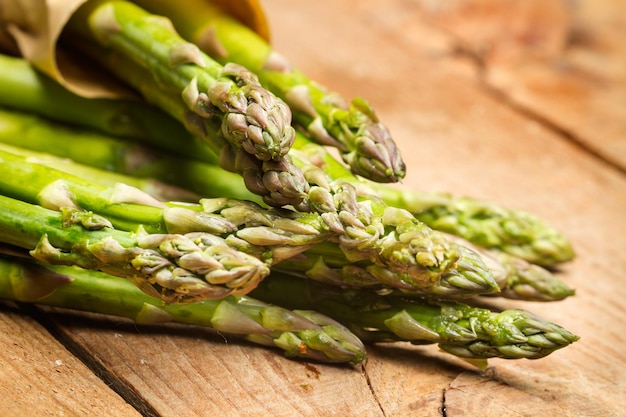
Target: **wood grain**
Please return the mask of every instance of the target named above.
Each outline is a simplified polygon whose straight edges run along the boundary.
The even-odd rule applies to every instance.
[[[456,0],[448,3],[446,7],[428,7],[428,2],[422,0],[426,21],[450,34],[458,47],[481,62],[483,81],[516,106],[549,123],[589,150],[622,170],[626,169],[626,34],[623,29],[626,24],[626,2],[622,0],[609,0],[573,2],[568,0],[529,0],[511,5],[505,1],[483,0]]]
[[[0,303],[0,380],[0,415],[4,417],[38,416],[121,416],[136,417],[141,415],[113,391],[96,375],[62,345],[40,325],[13,305],[8,303]]]
[[[625,316],[626,225],[625,122],[621,92],[626,88],[622,66],[623,35],[612,29],[624,16],[623,2],[580,0],[576,9],[563,14],[562,2],[550,2],[541,18],[553,23],[538,52],[520,52],[505,32],[510,16],[501,11],[502,1],[450,1],[447,8],[432,8],[440,2],[388,0],[293,2],[286,0],[264,0],[276,48],[310,76],[347,97],[362,96],[370,100],[402,149],[410,171],[402,186],[483,198],[538,214],[567,234],[578,253],[576,260],[562,267],[559,274],[578,291],[575,297],[555,304],[493,300],[495,306],[525,308],[559,323],[582,337],[578,343],[538,361],[493,360],[485,373],[432,347],[401,344],[371,346],[369,363],[359,368],[295,362],[282,358],[277,351],[260,348],[210,332],[173,326],[147,328],[99,316],[45,310],[56,333],[100,375],[106,375],[111,386],[145,415],[174,416],[239,415],[306,416],[623,416],[626,391]],[[22,347],[46,356],[54,342],[27,318],[2,309],[0,316],[1,343],[19,355]],[[101,412],[110,408],[106,391],[89,387],[79,378],[72,383],[77,403],[90,404]],[[3,368],[0,376],[16,382],[28,372],[19,368]],[[40,367],[38,377],[45,383],[59,378],[54,367]],[[571,40],[572,26],[581,30],[595,42],[577,43]],[[497,49],[477,48],[494,34],[504,41]],[[492,4],[492,14],[468,13],[472,4]],[[20,391],[5,391],[17,411],[26,404],[15,399]],[[500,28],[484,35],[466,28],[475,27]],[[136,415],[121,407],[117,416]],[[6,363],[9,353],[0,351],[0,358]],[[48,395],[42,405],[56,401]]]

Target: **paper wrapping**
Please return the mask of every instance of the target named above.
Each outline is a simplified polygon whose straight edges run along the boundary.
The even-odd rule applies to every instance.
[[[89,0],[0,0],[0,51],[22,56],[40,70],[76,94],[90,98],[101,97],[120,98],[134,95],[131,91],[109,75],[84,62],[79,62],[76,57],[58,47],[58,40],[65,26],[78,8]],[[254,30],[265,39],[269,39],[269,29],[262,9],[256,0],[206,0],[223,8],[236,18]]]

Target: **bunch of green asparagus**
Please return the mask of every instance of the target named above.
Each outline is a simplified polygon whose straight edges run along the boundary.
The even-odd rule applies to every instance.
[[[398,189],[388,185],[404,177],[406,168],[390,133],[363,98],[347,103],[294,68],[258,35],[209,1],[187,0],[194,8],[182,8],[169,1],[101,1],[90,1],[75,12],[59,39],[59,47],[115,75],[139,96],[138,100],[85,98],[70,92],[21,57],[0,55],[0,166],[5,174],[0,181],[0,297],[126,317],[141,323],[180,322],[245,336],[248,341],[282,349],[287,356],[322,361],[359,363],[367,357],[363,342],[436,343],[442,350],[466,359],[540,358],[579,339],[559,325],[518,309],[499,311],[475,306],[476,296],[495,296],[534,301],[561,301],[575,292],[549,269],[574,257],[571,245],[561,233],[531,214],[471,198]],[[336,147],[342,159],[336,159],[327,147]]]

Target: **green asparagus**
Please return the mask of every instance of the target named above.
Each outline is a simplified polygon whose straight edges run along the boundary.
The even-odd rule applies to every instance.
[[[364,187],[372,194],[379,194],[388,205],[406,209],[434,229],[460,235],[473,243],[508,252],[532,263],[549,266],[572,259],[574,254],[570,243],[561,233],[532,214],[502,207],[492,203],[465,197],[460,198],[441,193],[429,193],[413,189],[399,189],[388,185],[359,180],[348,172],[321,146],[317,146],[301,134],[297,134],[294,149],[306,150],[305,156],[324,168],[330,165],[331,178],[354,182],[359,189]],[[157,132],[171,132],[174,127],[169,119],[145,105],[129,106],[124,101],[102,100],[83,100],[56,86],[53,81],[41,76],[22,60],[0,56],[0,61],[5,71],[0,72],[0,85],[15,92],[10,95],[0,95],[3,104],[20,109],[44,114],[52,118],[79,124],[86,123],[91,127],[115,134],[110,127],[111,115],[121,108],[125,119],[132,121],[127,123],[132,126],[150,125]],[[158,146],[183,156],[189,160],[200,158],[205,161],[215,163],[216,158],[180,145],[176,138],[178,134],[184,137],[188,134],[179,126],[179,133],[162,136]],[[30,99],[34,97],[45,97],[65,103],[67,107],[47,105]],[[90,113],[91,119],[79,116],[84,112]],[[224,178],[228,178],[228,173],[224,173]]]
[[[564,299],[575,294],[575,290],[570,287],[550,271],[538,265],[530,263],[522,259],[497,250],[492,250],[481,248],[474,248],[491,269],[500,288],[498,295],[507,298],[531,301],[555,301]],[[468,247],[473,245],[466,243]]]
[[[23,149],[56,155],[68,161],[45,161],[50,158],[43,155],[32,156],[39,162],[66,171],[71,168],[71,172],[78,176],[97,182],[106,180],[106,185],[112,186],[117,182],[123,182],[141,189],[164,200],[197,201],[199,196],[214,197],[226,197],[263,202],[258,196],[246,190],[239,175],[224,170],[215,164],[203,162],[174,154],[168,150],[163,150],[145,144],[111,136],[64,123],[56,122],[33,114],[0,108],[0,142]],[[84,166],[99,168],[97,175],[85,172],[77,175],[78,164],[68,165],[70,160],[77,162]],[[104,170],[125,174],[123,179],[106,174]],[[151,183],[143,184],[138,183],[139,177],[148,182],[151,178]]]
[[[416,190],[401,190],[372,183],[371,187],[380,193],[385,201],[391,205],[404,208],[412,212],[417,218],[435,229],[459,236],[479,246],[497,249],[535,264],[549,267],[572,259],[575,255],[571,244],[564,235],[533,214],[520,210],[509,209],[490,202],[468,197],[455,197],[445,193],[432,193]]]
[[[311,245],[327,240],[332,234],[316,213],[300,213],[286,209],[266,209],[253,202],[224,198],[202,199],[197,203],[160,202],[149,195],[122,183],[109,187],[83,178],[79,178],[31,160],[26,156],[11,152],[9,145],[0,150],[0,168],[13,174],[0,178],[0,193],[54,210],[87,210],[105,218],[116,228],[132,232],[143,231],[149,233],[211,233],[225,239],[230,244],[271,264],[296,255]]]
[[[499,250],[532,263],[544,266],[551,266],[571,260],[574,254],[571,244],[563,234],[536,216],[521,210],[510,209],[482,200],[466,197],[456,197],[441,193],[430,193],[412,189],[401,189],[385,184],[361,180],[352,176],[348,170],[336,160],[324,148],[314,144],[304,136],[297,134],[291,154],[298,155],[303,160],[312,161],[332,178],[349,182],[366,194],[377,196],[390,206],[404,209],[412,213],[416,218],[435,230],[459,236],[476,245]]]
[[[389,271],[380,264],[357,253],[357,248],[347,254],[345,249],[350,242],[341,241],[342,237],[329,228],[321,215],[314,213],[301,213],[285,209],[265,209],[255,203],[226,198],[202,199],[199,204],[160,202],[134,188],[121,184],[110,187],[76,177],[36,162],[18,153],[11,153],[5,144],[5,149],[0,149],[0,167],[13,174],[0,179],[0,192],[6,195],[56,210],[66,209],[87,210],[107,218],[114,227],[127,231],[143,230],[149,233],[189,233],[199,232],[217,234],[234,249],[245,252],[274,266],[285,261],[286,268],[318,276],[322,272],[351,280],[353,285],[390,287],[413,293],[426,293],[470,296],[499,290],[489,270],[483,268],[483,261],[473,252],[460,245],[450,248],[450,262],[441,273],[435,269],[422,271],[417,269],[395,272]],[[429,229],[418,230],[422,235],[408,234],[413,240],[426,239],[437,242],[436,238],[429,235]],[[370,244],[375,247],[393,246],[395,241],[391,238],[381,235],[380,242],[375,241]],[[422,257],[426,257],[430,251],[438,253],[427,246]],[[305,250],[309,250],[305,256],[293,258]],[[399,225],[398,230],[402,232],[404,225]],[[360,283],[355,280],[356,275],[361,279]],[[325,264],[318,261],[321,255]],[[419,260],[426,264],[428,258]]]
[[[115,229],[107,219],[90,212],[67,208],[57,211],[0,195],[0,241],[29,250],[32,257],[46,263],[62,265],[75,265],[94,270],[98,270],[130,280],[147,293],[170,302],[190,302],[202,299],[219,299],[231,294],[245,294],[255,287],[269,272],[269,266],[261,260],[232,248],[223,239],[211,234],[162,234],[133,233]]]
[[[65,157],[75,156],[92,164],[104,167],[114,167],[122,172],[133,171],[134,176],[139,172],[145,172],[137,161],[142,160],[141,147],[108,137],[67,128],[33,116],[0,110],[0,141],[8,142],[34,148],[50,149],[55,153]],[[527,300],[557,300],[572,295],[573,291],[547,270],[500,252],[488,251],[478,247],[471,247],[485,260],[500,288],[498,295],[510,298],[519,298]],[[319,245],[305,252],[306,258],[288,262],[278,266],[279,270],[299,271],[315,279],[343,286],[351,285],[359,287],[367,286],[374,288],[382,284],[363,268],[357,265],[347,265],[344,257],[337,257],[337,248],[327,245]],[[166,192],[180,199],[197,200],[196,195],[177,188],[172,189],[148,179],[140,179],[127,175],[115,175],[106,171],[94,169],[66,160],[52,158],[49,154],[37,153],[19,148],[4,148],[0,145],[0,150],[19,154],[37,162],[87,179],[111,187],[120,182],[138,187],[149,193],[157,191],[162,195]],[[199,165],[188,174],[201,173],[211,175],[201,182],[200,191],[207,197],[216,198],[227,195],[237,198],[241,187],[237,186],[240,180],[239,176],[223,172],[218,167],[191,161],[191,165]],[[179,176],[183,168],[171,172],[165,169],[173,166],[154,163],[163,158],[170,160],[169,155],[160,155],[152,151],[146,157],[146,164],[150,165],[149,173],[154,174],[166,173],[169,180],[172,175]],[[420,287],[420,293],[459,294],[467,293],[467,289],[450,287],[445,279],[439,286]],[[207,187],[214,177],[218,187]],[[462,241],[463,246],[472,246],[469,242]],[[193,175],[189,175],[192,184],[197,184],[193,180]],[[129,153],[123,151],[130,148]]]
[[[182,36],[194,43],[220,63],[234,62],[247,68],[257,74],[262,85],[287,102],[292,110],[295,122],[308,132],[309,136],[320,144],[333,146],[339,149],[344,160],[354,173],[377,182],[395,182],[405,177],[406,167],[387,127],[379,121],[370,105],[362,98],[353,99],[349,105],[337,93],[330,93],[321,85],[313,81],[295,68],[260,36],[214,4],[200,0],[185,0],[184,6],[167,1],[151,0],[135,0],[134,2],[155,13],[167,15]]]
[[[177,154],[181,154],[188,160],[198,160],[217,163],[216,154],[201,140],[193,136],[176,120],[157,108],[138,101],[120,99],[86,98],[74,94],[44,74],[35,69],[30,63],[21,58],[0,54],[0,83],[1,89],[0,104],[6,108],[34,113],[77,126],[85,127],[117,137],[130,139]]]
[[[443,350],[457,356],[472,359],[500,358],[511,359],[539,359],[576,341],[578,337],[557,324],[552,323],[524,310],[512,309],[499,312],[448,301],[439,301],[383,296],[370,291],[341,289],[335,287],[273,273],[252,292],[253,296],[269,303],[277,303],[288,308],[313,308],[332,317],[345,325],[365,342],[409,341],[415,344],[425,344],[436,343]]]
[[[146,77],[135,87],[158,106],[183,122],[191,118],[204,130],[219,132],[223,143],[215,145],[218,135],[203,135],[209,145],[219,150],[227,143],[239,150],[247,152],[262,160],[279,159],[286,155],[293,142],[295,132],[291,124],[291,112],[288,106],[260,85],[256,75],[241,66],[233,64],[221,65],[199,50],[197,46],[179,36],[167,18],[150,14],[134,4],[123,1],[100,1],[86,3],[73,16],[68,25],[69,36],[64,39],[72,39],[79,44],[87,41],[93,55],[108,55],[130,60],[145,70]],[[179,97],[166,103],[159,101],[159,95],[152,95],[151,91],[156,89],[175,91]],[[118,60],[110,69],[128,83],[126,67]]]
[[[218,300],[207,300],[184,305],[167,303],[143,293],[128,281],[105,274],[76,267],[41,265],[19,259],[0,256],[0,298],[104,314],[128,318],[142,325],[153,325],[170,322],[213,328],[221,333],[243,336],[246,340],[262,345],[282,349],[287,357],[338,363],[346,362],[357,364],[366,359],[365,348],[359,339],[336,321],[313,311],[292,311],[256,300],[247,296],[231,296]]]
[[[148,120],[157,131],[161,121],[184,134],[156,141],[162,148],[194,155],[191,170],[221,177],[238,179],[248,190],[233,198],[214,187],[219,196],[192,203],[165,201],[124,183],[146,186],[151,183],[107,173],[9,146],[0,146],[0,169],[11,174],[0,180],[0,241],[18,253],[27,253],[30,261],[21,264],[14,258],[0,260],[0,297],[122,315],[147,324],[167,320],[207,325],[221,331],[242,334],[254,342],[284,349],[287,355],[325,361],[359,363],[366,356],[361,342],[335,319],[369,342],[406,341],[417,344],[437,343],[442,350],[470,360],[540,358],[579,339],[573,333],[522,310],[493,311],[459,303],[451,298],[498,294],[513,298],[545,301],[565,298],[574,292],[545,269],[510,254],[547,266],[570,259],[574,254],[564,237],[532,216],[470,199],[431,202],[436,195],[414,192],[402,198],[401,191],[377,182],[392,182],[404,176],[403,164],[386,129],[378,121],[367,103],[355,99],[350,108],[316,107],[316,99],[327,92],[297,71],[282,65],[270,47],[254,37],[243,47],[217,32],[236,22],[218,14],[213,26],[189,25],[190,37],[213,52],[227,44],[231,58],[260,41],[249,66],[266,77],[262,81],[277,88],[306,119],[295,118],[320,145],[291,128],[289,107],[261,87],[254,73],[233,64],[220,65],[178,35],[170,20],[153,15],[128,2],[96,0],[75,15],[63,40],[81,48],[89,44],[107,65],[178,122],[141,102],[122,115],[131,135],[151,143],[150,133],[140,124]],[[48,127],[40,118],[33,129],[22,131],[16,117],[3,126],[0,111],[0,132],[18,145],[21,132],[38,146]],[[135,175],[139,172],[126,161],[105,166],[105,161],[120,161],[109,150],[93,155],[90,164]],[[49,95],[23,100],[10,89],[8,105],[23,108],[47,106]],[[81,151],[71,143],[72,131],[65,138],[58,154],[80,158]],[[128,153],[150,168],[144,157],[158,149],[142,147]],[[323,145],[337,146],[352,172],[330,155]],[[120,304],[117,292],[138,299],[131,307]],[[241,200],[255,194],[272,209]],[[113,139],[94,134],[94,143],[113,143]],[[169,163],[184,165],[188,160],[170,155]],[[93,101],[104,110],[117,101]],[[59,111],[65,121],[72,121],[71,110]],[[206,198],[207,181],[196,186]],[[47,84],[40,75],[34,78],[38,87]],[[55,117],[56,110],[45,109],[41,113]],[[95,307],[82,302],[87,299],[99,301]],[[199,144],[205,151],[194,153],[191,149]],[[82,99],[67,102],[82,107]],[[251,292],[260,301],[243,296]],[[126,153],[127,144],[116,149]],[[237,174],[229,177],[224,168]]]

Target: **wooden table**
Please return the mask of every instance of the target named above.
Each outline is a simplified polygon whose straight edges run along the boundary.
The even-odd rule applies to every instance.
[[[626,326],[626,60],[626,2],[617,0],[579,0],[574,10],[568,8],[573,2],[544,0],[517,2],[478,0],[434,1],[380,0],[295,2],[287,0],[263,1],[273,29],[273,43],[303,71],[347,97],[361,95],[371,101],[403,150],[410,172],[401,186],[486,198],[507,206],[532,211],[567,233],[579,256],[559,271],[578,295],[559,303],[498,302],[501,306],[526,308],[559,323],[581,336],[581,341],[542,360],[492,361],[485,373],[430,346],[370,346],[368,364],[357,368],[290,361],[277,353],[209,332],[170,326],[149,329],[105,317],[20,306],[7,302],[0,303],[0,416],[245,416],[626,416]]]

